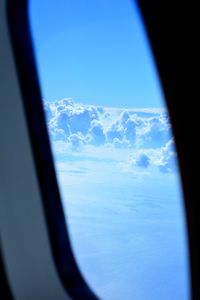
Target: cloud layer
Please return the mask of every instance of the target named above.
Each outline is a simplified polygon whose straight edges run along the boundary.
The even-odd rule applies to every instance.
[[[70,98],[52,102],[44,102],[44,106],[50,137],[53,145],[59,144],[65,153],[72,151],[83,155],[84,153],[89,155],[88,149],[92,150],[90,154],[99,153],[99,148],[102,149],[101,153],[104,153],[104,158],[110,152],[114,157],[116,153],[120,154],[122,161],[122,151],[126,151],[129,157],[124,158],[124,162],[127,159],[131,165],[147,169],[150,165],[155,165],[163,172],[169,172],[175,170],[175,158],[174,143],[171,134],[171,127],[168,115],[164,110],[142,109],[125,109],[100,107],[75,103]]]

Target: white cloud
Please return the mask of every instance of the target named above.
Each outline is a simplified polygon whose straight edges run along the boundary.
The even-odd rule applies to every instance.
[[[141,145],[148,148],[150,147],[154,148],[161,147],[169,140],[170,136],[170,129],[171,127],[169,123],[169,120],[166,114],[162,114],[160,115],[156,115],[152,117],[144,119],[144,126],[140,126],[138,129],[137,135]]]
[[[69,98],[52,102],[44,102],[44,107],[46,115],[49,132],[52,142],[55,143],[63,141],[66,146],[61,148],[66,150],[68,154],[71,148],[72,151],[79,151],[81,155],[98,155],[100,158],[102,152],[105,157],[111,150],[113,156],[119,161],[126,161],[131,167],[148,168],[155,165],[162,172],[168,172],[172,171],[176,168],[174,143],[170,133],[171,128],[166,111],[155,109],[126,109],[112,108],[88,105],[84,105],[79,103],[75,103]],[[104,149],[97,152],[94,147]],[[128,156],[124,157],[125,149]],[[93,149],[91,154],[89,149]]]
[[[177,161],[175,149],[174,140],[172,139],[171,138],[162,149],[163,157],[162,155],[162,160],[159,167],[160,167],[160,171],[164,172],[165,173],[173,171],[177,169]]]
[[[97,120],[93,120],[91,123],[91,124],[90,128],[89,133],[91,137],[90,143],[91,142],[92,144],[99,145],[104,145],[106,141],[106,138],[104,132],[103,127],[99,121]]]
[[[68,139],[68,141],[71,146],[73,150],[80,150],[80,148],[84,145],[85,141],[85,138],[81,132],[76,133],[72,134],[71,134]]]

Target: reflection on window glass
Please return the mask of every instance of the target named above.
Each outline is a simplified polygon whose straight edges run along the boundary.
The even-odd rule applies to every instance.
[[[184,213],[182,205],[182,196],[175,147],[168,113],[164,105],[162,92],[140,16],[136,4],[128,0],[119,1],[109,0],[62,0],[58,1],[32,0],[29,8],[30,20],[36,55],[46,117],[58,181],[62,197],[62,201],[74,254],[81,272],[89,285],[100,299],[142,299],[146,300],[175,299],[189,299],[187,244]]]

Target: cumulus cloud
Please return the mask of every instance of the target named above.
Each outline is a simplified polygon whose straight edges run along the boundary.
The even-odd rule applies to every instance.
[[[169,172],[174,170],[176,165],[175,161],[176,157],[174,147],[174,143],[170,133],[171,128],[168,115],[165,111],[149,109],[128,109],[112,108],[88,105],[84,105],[79,103],[75,103],[69,98],[52,102],[44,102],[44,108],[50,136],[52,141],[66,143],[66,149],[76,151],[83,151],[83,147],[102,147],[112,149],[112,151],[119,151],[116,149],[128,149],[131,157],[131,165],[141,168],[147,168],[154,165],[159,168],[161,172]]]
[[[81,104],[77,104],[73,103],[71,99],[66,99],[62,100],[56,101],[52,103],[45,102],[44,107],[48,123],[52,130],[52,128],[62,129],[66,134],[68,136],[71,134],[80,132],[85,135],[89,131],[91,124],[92,120],[98,120],[98,113],[96,108],[91,106],[85,106]]]
[[[92,119],[90,128],[89,133],[91,137],[90,141],[92,144],[99,145],[104,145],[106,140],[106,138],[104,132],[103,127],[99,121],[97,120],[93,120]]]
[[[155,115],[155,116],[144,119],[143,118],[144,123],[142,127],[141,125],[138,131],[138,139],[143,147],[153,147],[151,148],[161,147],[169,140],[170,134],[170,130],[171,128],[168,117],[165,113],[160,115]]]
[[[154,148],[163,146],[169,139],[170,126],[167,114],[162,112],[160,113],[142,112],[134,110],[97,107],[90,105],[86,105],[75,103],[70,99],[65,99],[52,102],[45,102],[44,107],[49,128],[50,134],[52,134],[53,139],[58,140],[68,139],[73,134],[81,133],[84,136],[89,135],[88,143],[99,145],[109,143],[117,145],[118,144],[124,144],[124,146],[132,146],[136,143],[142,147],[152,147]]]
[[[160,166],[160,171],[165,173],[170,172],[176,170],[177,166],[176,159],[176,155],[174,141],[173,139],[170,139],[162,149],[162,153],[163,153],[161,162],[159,168]]]
[[[124,136],[124,129],[120,122],[118,120],[116,123],[112,124],[110,128],[108,129],[107,134],[107,138],[108,142],[112,143],[115,140],[113,139],[118,139],[119,141],[123,141],[122,140]]]
[[[74,133],[69,136],[68,141],[72,147],[72,149],[77,150],[78,150],[83,146],[85,139],[85,138],[81,132],[77,132],[79,133]]]
[[[126,140],[128,140],[131,144],[135,143],[136,139],[136,133],[137,123],[133,120],[131,120],[130,118],[125,122],[124,127],[124,132]]]
[[[158,169],[163,173],[167,173],[175,171],[177,169],[176,154],[175,150],[174,141],[172,137],[163,147],[159,148],[153,148],[145,149],[147,148],[139,149],[132,149],[134,150],[132,156],[131,154],[131,158],[127,160],[127,164],[129,168],[135,168],[136,166],[142,168],[156,167]]]

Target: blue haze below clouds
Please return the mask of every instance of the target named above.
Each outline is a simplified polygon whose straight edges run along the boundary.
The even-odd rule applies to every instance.
[[[92,289],[102,299],[119,299],[156,300],[165,299],[174,300],[179,299],[184,300],[189,299],[189,294],[187,260],[187,255],[184,226],[184,219],[180,201],[181,197],[176,175],[156,174],[154,169],[148,174],[133,175],[121,172],[113,167],[109,170],[101,161],[93,164],[82,173],[70,173],[68,169],[64,171],[61,166],[57,165],[58,176],[63,198],[63,203],[74,253],[81,271]],[[76,166],[69,164],[75,171]],[[76,168],[80,169],[80,163]]]

